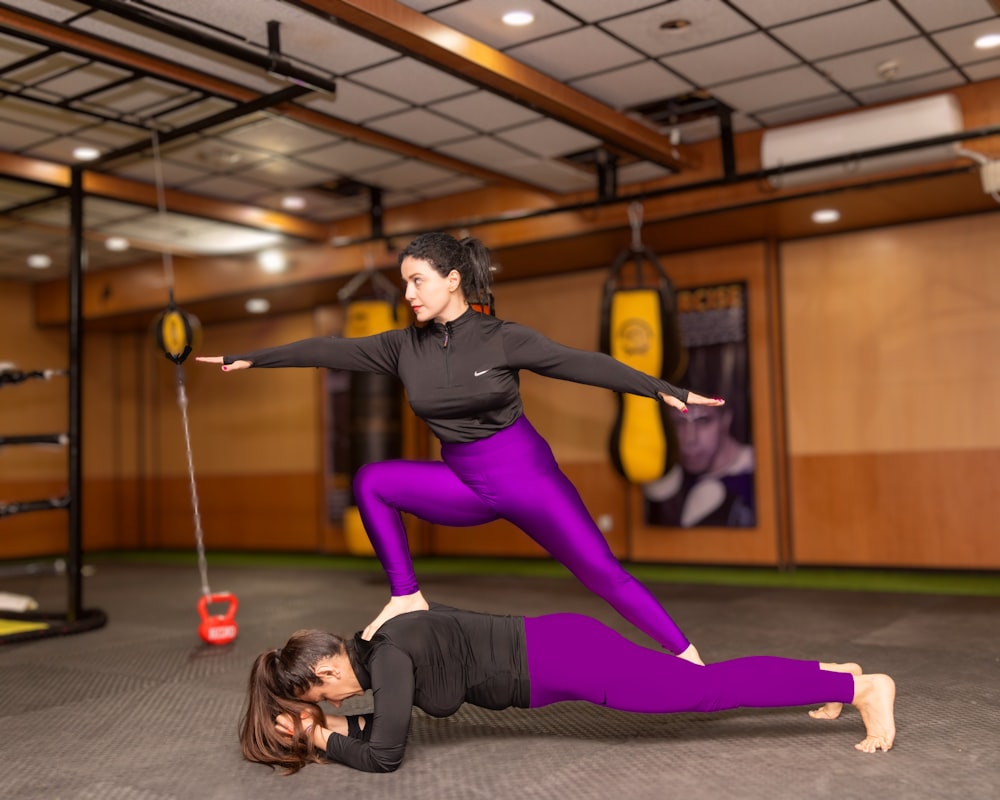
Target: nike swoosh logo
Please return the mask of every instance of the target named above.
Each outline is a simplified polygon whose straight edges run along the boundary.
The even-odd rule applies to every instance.
[[[478,377],[484,374],[489,371],[490,371],[491,367],[481,371],[475,371],[474,374],[475,377]]]

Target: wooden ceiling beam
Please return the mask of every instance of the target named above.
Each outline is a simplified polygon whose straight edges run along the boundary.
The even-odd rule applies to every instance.
[[[332,17],[342,24],[391,47],[406,52],[527,106],[532,107],[600,139],[610,146],[678,172],[688,165],[666,137],[597,100],[505,54],[393,0],[303,0],[299,4]]]

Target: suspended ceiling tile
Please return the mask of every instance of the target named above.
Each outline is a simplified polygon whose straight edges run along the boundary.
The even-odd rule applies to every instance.
[[[670,170],[648,161],[640,161],[620,167],[617,172],[619,186],[627,186],[633,184],[647,182],[668,177],[673,174]]]
[[[428,106],[435,111],[482,132],[488,133],[532,120],[541,118],[538,113],[519,104],[485,91],[477,91],[459,97],[432,104]]]
[[[558,80],[566,81],[642,61],[643,55],[595,27],[586,27],[516,47],[506,51],[514,58]]]
[[[154,115],[156,125],[161,128],[165,127],[169,129],[182,127],[200,120],[208,118],[216,114],[232,109],[237,104],[220,98],[207,97],[173,110],[168,110]]]
[[[298,160],[346,175],[353,175],[365,170],[384,166],[402,159],[398,154],[352,141],[345,141],[330,147],[321,148],[300,154]]]
[[[399,190],[387,192],[382,198],[383,208],[397,208],[402,206],[411,205],[418,203],[423,199],[419,193],[412,191]]]
[[[425,147],[432,147],[438,144],[467,137],[476,133],[473,129],[445,117],[422,108],[415,108],[371,121],[367,126],[399,139]]]
[[[337,94],[335,98],[322,94],[311,94],[299,99],[297,103],[321,113],[356,124],[407,108],[408,104],[400,100],[347,79],[337,79]]]
[[[87,6],[68,0],[18,0],[17,8],[22,11],[33,13],[48,19],[63,21],[87,11]]]
[[[356,73],[351,77],[358,82],[396,97],[421,105],[470,91],[474,87],[469,83],[414,59],[406,57]]]
[[[50,188],[26,182],[11,180],[0,178],[0,211],[5,211],[17,205],[39,201],[53,194]],[[4,138],[3,123],[0,123],[0,141]]]
[[[350,198],[341,198],[333,193],[317,189],[297,189],[293,192],[281,191],[276,192],[271,189],[266,193],[255,198],[255,204],[264,207],[280,211],[288,212],[283,203],[285,198],[291,194],[301,199],[305,204],[303,208],[292,212],[297,216],[317,221],[325,221],[343,213]],[[350,202],[350,213],[359,213],[367,202],[366,198],[360,203]]]
[[[91,63],[76,69],[59,75],[36,85],[36,87],[60,95],[65,99],[74,98],[85,93],[91,92],[109,84],[129,77],[131,73],[105,64]]]
[[[637,64],[576,81],[570,83],[573,87],[619,110],[657,100],[671,98],[691,91],[693,86],[656,62],[647,60]]]
[[[209,171],[232,171],[245,168],[267,158],[267,154],[257,149],[236,144],[222,139],[207,137],[186,138],[180,142],[169,143],[161,148],[161,154],[171,160]]]
[[[160,163],[163,182],[168,187],[177,187],[194,180],[204,177],[206,171],[202,168],[180,163],[169,159],[162,159]],[[115,175],[140,181],[154,186],[157,179],[155,164],[151,159],[133,160],[126,164],[116,166],[110,171]]]
[[[612,17],[617,17],[638,9],[648,7],[653,4],[650,0],[616,0],[612,2],[605,0],[559,0],[559,5],[570,13],[588,22],[592,23]]]
[[[857,109],[857,104],[849,97],[841,93],[805,102],[758,112],[754,115],[766,126],[770,127],[793,123],[850,110]]]
[[[419,191],[423,197],[430,198],[446,196],[474,190],[482,188],[485,184],[481,181],[464,175],[459,175],[440,182],[421,187]]]
[[[763,27],[769,27],[822,14],[857,4],[858,0],[796,0],[792,2],[785,0],[729,0],[732,4]]]
[[[997,55],[997,49],[983,50],[975,47],[974,42],[980,36],[988,34],[1000,34],[1000,16],[993,19],[934,34],[933,38],[958,65],[972,64]]]
[[[576,129],[551,119],[543,119],[510,129],[498,134],[498,138],[539,156],[548,157],[556,157],[599,146],[601,141]]]
[[[25,86],[35,86],[45,81],[51,80],[63,74],[86,64],[86,59],[71,53],[55,53],[38,60],[29,62],[19,67],[7,70],[4,77]]]
[[[93,118],[79,113],[56,107],[45,106],[39,103],[8,96],[0,99],[0,118],[10,123],[18,123],[32,126],[55,133],[68,133],[93,124]]]
[[[896,0],[926,31],[935,31],[997,16],[997,11],[989,0],[939,0]]]
[[[104,122],[81,130],[81,135],[100,145],[102,150],[115,150],[140,141],[151,141],[152,132],[143,128],[112,122]]]
[[[44,131],[19,124],[11,124],[0,119],[0,140],[3,144],[3,149],[17,152],[40,146],[44,143],[51,140],[53,136],[50,132]]]
[[[148,214],[150,210],[146,207],[98,197],[89,196],[83,201],[85,224],[88,227],[103,225],[113,222],[123,221]],[[66,217],[68,220],[68,201],[66,201]]]
[[[339,141],[339,137],[328,132],[278,116],[273,116],[262,121],[238,126],[225,132],[220,136],[225,140],[252,146],[272,153],[291,154],[301,150],[312,149]]]
[[[124,236],[130,239],[165,245],[177,252],[186,252],[207,255],[232,254],[251,251],[283,241],[283,237],[278,234],[223,223],[209,222],[197,218],[175,213],[162,214],[154,212],[143,217],[105,228],[104,233]]]
[[[524,152],[496,139],[486,136],[441,146],[437,150],[454,158],[474,164],[491,168],[504,173],[504,164],[527,157]]]
[[[98,142],[88,139],[83,134],[49,140],[41,144],[25,149],[24,154],[34,157],[66,164],[75,164],[82,163],[72,154],[77,147],[93,147],[102,152],[108,148],[102,148]]]
[[[674,0],[676,1],[601,23],[601,26],[630,44],[653,57],[658,57],[735,37],[754,30],[752,24],[719,0]],[[662,29],[661,24],[678,19],[683,19],[692,23],[687,27],[676,29]]]
[[[45,203],[18,210],[13,214],[17,219],[33,223],[50,226],[57,228],[65,228],[69,222],[69,203],[64,199],[60,198]]]
[[[366,184],[377,186],[389,191],[416,189],[423,185],[430,184],[454,177],[456,173],[439,167],[409,159],[388,166],[366,171],[360,176]]]
[[[515,9],[499,4],[494,0],[467,0],[432,12],[428,15],[438,21],[494,48],[502,50],[527,41],[544,37],[579,27],[578,21],[542,0],[518,0],[515,10],[531,12],[535,20],[527,26],[509,26],[502,21],[503,12]]]
[[[239,171],[239,176],[249,179],[266,183],[273,187],[290,188],[308,186],[320,183],[333,177],[336,173],[328,168],[324,169],[314,164],[306,164],[289,158],[275,157],[258,163],[244,170]]]
[[[681,53],[674,54],[661,59],[664,64],[698,86],[709,86],[790,66],[801,62],[788,50],[763,33],[755,33],[743,37]]]
[[[909,20],[886,0],[872,2],[777,28],[773,32],[776,37],[805,59],[815,60],[916,36],[918,31]]]
[[[957,71],[950,68],[931,75],[926,75],[907,81],[896,81],[869,88],[856,91],[852,93],[865,105],[874,104],[911,97],[917,94],[923,94],[951,89],[966,83],[964,77]]]
[[[817,62],[817,67],[829,76],[832,81],[848,90],[875,88],[884,83],[898,83],[918,76],[941,71],[949,68],[949,62],[923,38],[917,38],[878,47],[844,56]],[[890,63],[898,65],[892,77],[888,79],[880,75],[880,67]]]
[[[712,90],[713,95],[733,109],[749,113],[778,106],[788,105],[826,96],[835,92],[837,88],[809,67],[801,66],[716,86]]]
[[[118,44],[233,83],[265,93],[274,91],[286,85],[283,81],[270,77],[266,71],[201,47],[189,44],[144,26],[122,20],[101,11],[74,22],[73,27],[89,34],[105,38]]]
[[[149,78],[144,78],[89,95],[77,107],[94,108],[105,114],[134,115],[149,117],[187,100],[194,100],[198,94],[184,87]]]
[[[526,182],[548,190],[563,193],[581,191],[596,188],[596,179],[594,175],[558,162],[527,158],[523,158],[513,162],[502,164],[503,171]]]
[[[222,199],[230,199],[246,201],[273,190],[273,186],[257,181],[244,180],[239,177],[223,175],[212,175],[184,183],[183,189],[189,192],[216,197]]]
[[[1000,77],[1000,58],[965,66],[963,69],[970,79],[978,82]]]
[[[41,52],[45,49],[43,46],[0,33],[0,71],[10,65]]]

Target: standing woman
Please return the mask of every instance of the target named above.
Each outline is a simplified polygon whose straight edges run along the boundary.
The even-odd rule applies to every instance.
[[[464,702],[488,709],[535,708],[563,701],[582,701],[635,713],[711,712],[742,707],[782,707],[823,703],[811,716],[821,719],[839,718],[844,702],[857,706],[866,727],[866,737],[854,746],[863,752],[887,751],[893,746],[895,684],[888,675],[865,675],[855,663],[836,664],[757,655],[698,667],[661,651],[638,646],[594,618],[576,614],[558,614],[530,617],[489,615],[434,604],[429,611],[400,615],[385,624],[370,642],[357,635],[352,640],[318,630],[298,630],[282,647],[260,653],[251,670],[246,708],[239,729],[244,758],[294,772],[309,763],[328,759],[368,772],[392,772],[403,761],[413,705],[438,718],[455,714]],[[317,705],[325,701],[339,709],[345,699],[362,694],[372,690],[373,714],[327,717]]]
[[[397,375],[403,382],[412,409],[441,441],[441,462],[387,461],[365,465],[355,473],[354,494],[364,526],[390,582],[391,600],[363,633],[369,640],[382,623],[398,614],[428,608],[417,582],[400,513],[407,512],[435,524],[463,527],[505,519],[518,526],[626,619],[677,656],[701,664],[700,655],[652,594],[618,563],[575,488],[559,468],[549,446],[526,419],[519,390],[519,370],[661,400],[685,413],[687,404],[722,405],[724,401],[700,396],[638,371],[608,355],[565,347],[524,326],[490,317],[471,308],[470,303],[486,303],[491,293],[493,270],[488,249],[476,238],[457,239],[443,232],[418,235],[400,254],[399,262],[407,300],[419,325],[360,338],[319,337],[238,355],[199,357],[198,361],[221,364],[224,371],[261,367],[319,367]]]

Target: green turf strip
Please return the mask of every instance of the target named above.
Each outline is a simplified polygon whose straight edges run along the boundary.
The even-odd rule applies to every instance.
[[[788,571],[759,567],[681,566],[627,563],[628,571],[644,582],[657,583],[713,585],[964,595],[1000,596],[1000,572],[831,568],[804,567]],[[435,574],[546,577],[569,577],[568,571],[558,563],[547,559],[457,558],[416,558],[415,564],[418,575],[430,576]],[[274,567],[293,569],[323,569],[380,573],[381,568],[374,558],[276,553],[214,552],[208,555],[209,566],[245,567],[251,568]],[[196,567],[197,557],[192,551],[132,551],[126,552],[88,554],[86,563],[176,564]]]

